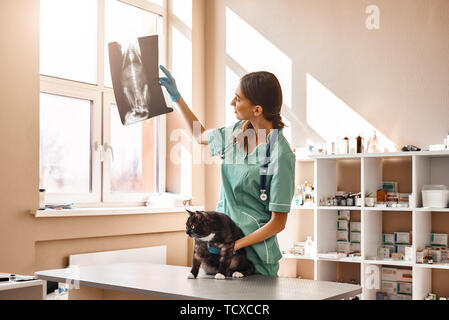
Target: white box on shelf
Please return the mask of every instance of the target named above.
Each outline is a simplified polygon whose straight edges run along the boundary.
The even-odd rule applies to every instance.
[[[395,248],[394,252],[397,253],[401,253],[405,255],[403,256],[406,256],[406,252],[407,248],[411,248],[411,246],[409,245],[398,244],[394,246],[396,247]]]
[[[449,199],[449,188],[444,185],[425,185],[422,190],[423,207],[427,207],[444,208],[448,207]]]
[[[345,220],[349,221],[350,219],[350,211],[348,210],[338,210],[337,215],[337,219],[340,220]]]
[[[405,255],[404,259],[408,261],[412,261],[413,255],[413,247],[411,246],[406,246],[405,249]]]
[[[361,241],[361,233],[359,232],[352,232],[351,230],[350,235],[350,242],[353,243],[360,243]]]
[[[412,300],[412,295],[410,294],[397,293],[399,294],[395,294],[389,295],[387,296],[387,300]]]
[[[412,294],[412,283],[410,282],[397,282],[397,291],[398,293],[407,294]]]
[[[397,294],[397,282],[395,281],[382,281],[381,286],[381,291],[386,293],[387,294]]]
[[[379,247],[377,250],[377,259],[386,259],[390,258],[390,250],[386,248]]]
[[[360,253],[361,251],[361,244],[359,243],[351,243],[350,246],[350,252],[356,252]]]
[[[350,251],[350,243],[347,241],[337,241],[337,246],[336,246],[338,254],[339,253],[349,253]]]
[[[337,241],[349,241],[349,232],[347,231],[337,231]]]
[[[386,244],[394,244],[394,234],[384,234],[382,235],[383,243]]]
[[[349,227],[348,229],[349,221],[347,220],[338,220],[337,223],[337,230],[348,231]]]
[[[432,246],[435,245],[447,247],[448,245],[448,234],[444,234],[432,233],[431,236],[431,242]]]
[[[397,244],[410,244],[410,233],[408,232],[395,232],[394,235],[394,243]]]
[[[393,245],[383,245],[383,249],[384,248],[389,250],[389,257],[391,257],[392,253],[395,253],[395,246]]]
[[[397,269],[396,272],[396,281],[401,282],[412,282],[412,275],[413,273],[411,269]]]
[[[361,232],[361,222],[350,222],[350,231],[353,232]]]
[[[381,273],[381,277],[382,281],[396,281],[397,279],[397,268],[386,267],[382,267]]]

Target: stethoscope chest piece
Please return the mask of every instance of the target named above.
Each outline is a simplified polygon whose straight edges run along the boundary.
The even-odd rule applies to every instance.
[[[267,197],[268,199],[266,192],[265,194],[265,190],[261,190],[260,199],[263,201],[267,200]]]

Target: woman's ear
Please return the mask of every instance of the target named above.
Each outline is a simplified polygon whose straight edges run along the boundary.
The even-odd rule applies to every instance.
[[[258,116],[262,114],[263,110],[263,107],[259,105],[257,105],[253,106],[253,108],[254,116]]]

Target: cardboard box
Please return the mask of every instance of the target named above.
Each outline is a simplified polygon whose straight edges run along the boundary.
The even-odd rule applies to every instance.
[[[431,244],[434,245],[444,246],[447,247],[448,245],[448,234],[444,234],[432,233],[431,236]]]
[[[353,232],[361,232],[361,222],[350,222],[350,231]]]
[[[404,260],[404,254],[400,253],[392,253],[391,258],[394,260]]]
[[[394,243],[397,244],[410,244],[410,233],[408,232],[395,232],[394,235]]]
[[[405,294],[400,293],[396,294],[392,294],[387,296],[387,300],[412,300],[412,295],[408,294]]]
[[[412,295],[412,283],[408,282],[397,282],[397,293],[408,294]]]
[[[350,243],[347,241],[337,241],[337,245],[336,248],[338,253],[349,253],[350,251]]]
[[[397,294],[397,282],[393,281],[382,281],[381,284],[381,291],[387,294]]]
[[[396,269],[396,281],[401,282],[407,282],[412,283],[412,270],[404,269]]]
[[[396,253],[400,253],[404,254],[405,257],[406,253],[407,248],[411,248],[411,246],[409,245],[395,245],[395,249],[394,252]]]
[[[361,244],[359,243],[351,243],[350,246],[350,252],[356,252],[360,253],[361,251]]]
[[[397,268],[386,267],[382,267],[381,272],[381,280],[384,281],[396,281],[397,277]]]
[[[412,261],[413,255],[413,248],[412,246],[409,246],[405,247],[405,260],[410,261]]]
[[[389,249],[380,247],[379,249],[378,247],[377,254],[377,258],[380,259],[386,259],[390,258],[390,251]]]
[[[338,220],[337,223],[337,230],[348,231],[349,229],[349,221],[347,220]]]
[[[347,231],[337,231],[337,241],[349,241],[349,232]]]
[[[382,239],[383,239],[383,243],[385,244],[389,244],[393,245],[394,243],[394,234],[383,234]]]
[[[395,251],[395,246],[393,245],[383,245],[383,248],[385,248],[389,250],[389,257],[391,257],[391,256]]]
[[[360,243],[361,241],[361,233],[359,232],[350,232],[350,239],[351,243]]]
[[[338,210],[337,215],[337,220],[345,220],[349,221],[350,219],[350,211],[348,210]]]

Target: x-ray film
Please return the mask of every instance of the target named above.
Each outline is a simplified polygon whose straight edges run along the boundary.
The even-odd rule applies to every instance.
[[[127,125],[146,120],[156,116],[168,113],[174,110],[167,106],[159,81],[158,42],[158,35],[138,38],[136,43],[124,44],[113,42],[108,44],[110,65],[114,93],[121,120],[123,125]]]

